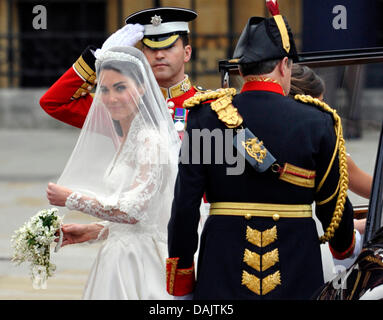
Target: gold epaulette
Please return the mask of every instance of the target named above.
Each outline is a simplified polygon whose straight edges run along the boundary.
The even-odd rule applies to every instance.
[[[88,94],[92,89],[94,87],[96,78],[96,74],[94,70],[86,63],[82,56],[81,55],[73,65],[73,68],[79,77],[81,77],[84,81],[84,82],[74,94],[71,99],[77,99],[84,95]]]
[[[317,205],[322,205],[333,199],[337,191],[339,190],[338,196],[334,213],[331,221],[324,234],[320,239],[322,243],[330,240],[334,235],[336,229],[337,229],[342,218],[344,207],[347,195],[348,183],[347,158],[344,138],[343,137],[343,133],[341,120],[335,109],[333,109],[328,105],[322,101],[316,98],[314,98],[308,95],[298,95],[294,95],[294,99],[306,103],[314,105],[331,114],[335,123],[334,127],[337,139],[333,154],[329,165],[325,174],[319,184],[316,191],[319,192],[325,181],[330,171],[336,156],[339,150],[339,169],[340,177],[338,186],[333,195],[326,199],[317,203]]]
[[[233,96],[237,93],[235,88],[226,88],[224,89],[219,89],[215,91],[211,90],[203,91],[199,91],[195,93],[192,97],[184,101],[183,106],[183,107],[188,109],[200,104],[208,100],[218,99],[218,98],[226,96]]]
[[[218,119],[224,123],[228,128],[237,128],[244,122],[242,117],[232,103],[233,95],[223,95],[211,103],[211,109],[217,113]]]

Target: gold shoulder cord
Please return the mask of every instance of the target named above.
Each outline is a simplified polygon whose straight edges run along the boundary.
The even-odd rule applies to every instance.
[[[224,96],[232,96],[236,94],[236,89],[234,88],[227,88],[223,89],[220,89],[216,91],[209,90],[202,93],[201,92],[197,92],[194,96],[184,101],[183,106],[185,108],[190,108],[203,102],[208,100],[217,99]]]
[[[339,186],[339,193],[332,219],[323,236],[319,237],[322,244],[328,241],[334,236],[335,231],[339,226],[342,217],[347,194],[348,184],[348,180],[347,161],[345,144],[342,127],[341,120],[335,109],[330,108],[327,104],[320,100],[307,95],[295,95],[295,99],[303,102],[312,104],[319,107],[332,114],[335,122],[334,128],[336,133],[337,139],[333,155],[328,168],[324,176],[318,186],[317,192],[321,189],[329,173],[335,158],[337,152],[339,149],[339,168],[340,178],[338,188]],[[326,201],[322,201],[324,204]]]

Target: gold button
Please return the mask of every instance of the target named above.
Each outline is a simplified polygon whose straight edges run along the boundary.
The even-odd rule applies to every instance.
[[[273,215],[273,219],[274,221],[278,221],[280,217],[279,214],[278,215],[277,213]]]
[[[250,220],[252,216],[250,215],[252,214],[246,214],[245,217],[245,219]]]

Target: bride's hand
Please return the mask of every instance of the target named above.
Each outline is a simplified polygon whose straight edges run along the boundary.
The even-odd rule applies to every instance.
[[[52,183],[48,183],[48,187],[46,191],[48,200],[51,205],[60,206],[65,206],[65,203],[67,198],[72,192],[73,191],[65,187]]]
[[[61,247],[69,244],[73,244],[85,242],[91,240],[96,239],[99,233],[103,228],[103,226],[96,224],[66,224],[61,227],[63,234],[63,239]],[[58,242],[57,238],[54,242]]]

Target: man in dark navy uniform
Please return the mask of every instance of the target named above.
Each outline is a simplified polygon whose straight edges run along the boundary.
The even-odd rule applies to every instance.
[[[240,93],[236,95],[234,89],[224,89],[199,95],[185,101],[184,105],[189,108],[188,123],[182,147],[171,217],[168,227],[167,291],[174,296],[194,295],[194,299],[309,299],[324,282],[321,262],[320,243],[328,240],[333,255],[339,259],[343,259],[353,254],[358,234],[354,232],[352,207],[346,195],[348,182],[344,143],[339,116],[328,106],[316,99],[306,96],[297,97],[297,101],[285,96],[289,93],[292,61],[297,61],[297,54],[292,34],[286,19],[275,11],[272,18],[251,17],[238,42],[234,55],[245,83]],[[193,260],[199,241],[197,231],[200,199],[204,192],[211,205],[210,214],[201,234],[196,282]],[[225,158],[229,153],[246,158],[243,172],[235,174],[230,170],[237,166]],[[311,204],[316,201],[316,213],[326,233],[319,240],[312,214]],[[214,138],[207,142],[206,131],[214,133]],[[224,153],[223,162],[217,161],[220,151]],[[222,133],[222,140],[217,138],[218,132]],[[203,162],[210,157],[211,163]]]

